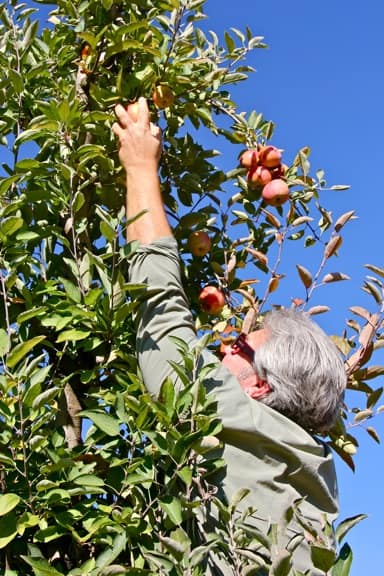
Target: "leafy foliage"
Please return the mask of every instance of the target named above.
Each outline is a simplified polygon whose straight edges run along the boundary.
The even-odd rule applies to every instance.
[[[0,182],[0,354],[3,360],[0,376],[0,567],[7,576],[23,575],[204,574],[202,562],[210,549],[232,558],[234,574],[266,574],[268,561],[258,551],[260,545],[278,551],[271,556],[270,575],[290,574],[290,552],[277,546],[276,526],[271,526],[267,538],[250,530],[245,517],[237,518],[235,505],[225,508],[214,496],[212,477],[224,464],[216,454],[219,426],[212,401],[193,374],[199,351],[184,352],[185,364],[177,369],[186,386],[177,393],[170,382],[165,382],[158,402],[148,397],[137,369],[132,316],[141,287],[126,283],[126,263],[135,246],[125,244],[124,180],[111,130],[114,104],[134,101],[141,94],[149,99],[152,116],[163,127],[164,151],[160,167],[163,195],[183,258],[185,283],[198,328],[205,332],[214,350],[242,325],[252,326],[266,306],[281,304],[273,300],[285,278],[280,272],[281,259],[294,241],[317,253],[319,265],[312,272],[299,263],[296,267],[305,296],[291,300],[293,306],[308,307],[313,293],[324,285],[349,279],[344,273],[327,269],[342,249],[343,229],[355,217],[353,209],[335,218],[322,204],[322,190],[329,189],[321,171],[311,176],[308,147],[298,151],[286,174],[291,196],[288,209],[265,206],[259,189],[249,189],[242,167],[225,173],[213,164],[218,152],[200,143],[208,132],[239,147],[239,151],[270,141],[274,125],[255,110],[242,113],[231,99],[230,86],[246,80],[253,69],[246,63],[250,51],[264,47],[262,38],[235,29],[225,33],[223,44],[215,33],[204,31],[204,0],[140,0],[136,2],[104,0],[60,0],[53,5],[42,0],[29,6],[11,1],[0,4],[0,128],[2,168]],[[382,345],[383,270],[371,264],[363,289],[373,298],[372,310],[352,305],[352,316],[335,340],[345,357],[350,388],[365,397],[365,409],[345,409],[331,435],[332,446],[351,467],[357,444],[350,427],[364,425],[383,409],[378,404],[382,391],[367,383],[384,373],[383,366],[371,364],[376,349]],[[218,284],[226,293],[227,305],[220,317],[209,317],[197,307],[198,288],[208,282]],[[346,544],[336,559],[315,538],[313,564],[327,573],[336,560],[333,574],[348,574],[352,554]],[[186,240],[191,229],[209,231],[214,248],[203,260],[189,255]],[[197,517],[207,498],[219,509],[222,530],[208,534],[199,532]],[[163,83],[175,94],[172,106],[159,111],[152,101],[153,88]],[[46,3],[54,6],[45,25],[40,17]],[[311,306],[310,314],[326,312],[327,306]],[[379,442],[375,428],[367,426],[368,435]]]

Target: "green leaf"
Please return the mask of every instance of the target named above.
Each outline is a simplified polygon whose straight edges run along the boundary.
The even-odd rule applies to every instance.
[[[67,530],[62,527],[58,526],[50,526],[46,528],[41,530],[40,530],[34,535],[34,539],[39,542],[47,543],[62,537],[63,535],[67,534]]]
[[[241,501],[248,496],[248,495],[250,491],[251,490],[243,488],[245,489],[239,489],[232,497],[230,504],[233,509],[236,509]]]
[[[7,493],[9,494],[0,495],[0,516],[2,516],[8,513],[16,507],[20,501],[20,497],[17,495],[13,493]]]
[[[41,316],[46,312],[47,308],[46,306],[41,306],[39,307],[35,307],[25,311],[21,313],[17,316],[17,320],[18,324],[21,324],[33,318]]]
[[[176,525],[180,525],[183,519],[181,503],[179,499],[173,496],[168,495],[158,500],[161,507],[168,516],[171,521]]]
[[[32,408],[36,410],[40,408],[42,406],[50,404],[52,399],[54,399],[58,394],[60,390],[58,387],[54,386],[49,388],[41,393],[40,393],[33,399],[32,404]]]
[[[21,343],[15,346],[7,356],[7,367],[12,368],[22,359],[37,345],[44,340],[45,340],[45,336],[36,336],[36,337]]]
[[[51,133],[59,130],[57,121],[46,120],[41,127],[37,128],[32,128],[28,129],[23,132],[17,137],[13,146],[17,147],[26,142],[33,140],[37,140],[43,137],[47,138]]]
[[[5,330],[1,328],[0,331],[0,356],[3,356],[8,353],[10,346],[10,340],[9,336]]]
[[[36,576],[66,576],[62,573],[57,570],[43,558],[39,557],[30,557],[22,555],[21,558],[28,564],[32,567]]]
[[[272,563],[269,574],[271,576],[288,576],[290,572],[292,564],[291,561],[291,553],[286,550],[280,550],[276,557]]]
[[[88,330],[76,329],[69,329],[71,330],[66,330],[60,333],[56,341],[58,343],[68,341],[80,341],[85,339],[88,338],[92,331]]]
[[[65,278],[61,277],[59,277],[60,282],[64,285],[64,289],[68,297],[73,301],[77,303],[81,303],[81,293],[78,287],[76,286],[70,281]]]
[[[74,213],[78,212],[84,204],[85,202],[85,198],[84,194],[80,191],[78,191],[75,195],[73,200],[72,207]]]
[[[233,39],[227,31],[226,30],[224,34],[226,45],[227,45],[227,49],[229,53],[233,52],[233,51],[235,48],[235,43]]]
[[[11,186],[22,178],[21,175],[17,174],[6,178],[0,178],[0,196],[3,196],[8,190]]]
[[[107,547],[96,559],[96,566],[100,569],[104,568],[112,563],[126,547],[127,537],[126,533],[117,534],[113,541],[112,546]]]
[[[109,415],[104,413],[87,410],[79,412],[79,415],[89,419],[94,423],[94,425],[105,433],[110,436],[118,436],[120,433],[119,423],[116,419]]]
[[[102,235],[106,238],[108,242],[113,242],[116,237],[116,230],[108,223],[104,221],[100,221],[100,230]]]
[[[18,70],[13,69],[9,69],[8,72],[9,79],[11,82],[16,93],[17,94],[21,94],[24,88],[24,83],[23,78],[19,72],[16,71]]]
[[[353,554],[351,548],[346,542],[341,549],[339,555],[335,564],[332,570],[332,576],[349,576],[353,558]]]
[[[336,554],[334,550],[320,546],[316,546],[312,545],[311,548],[311,558],[313,563],[315,567],[326,573],[329,571],[334,564],[336,559]]]
[[[17,535],[16,517],[12,514],[8,516],[0,518],[0,549],[1,549],[8,545]]]
[[[340,544],[347,533],[355,526],[360,522],[368,517],[366,514],[360,514],[355,516],[348,518],[343,521],[339,523],[336,529],[335,534],[337,542]]]
[[[159,50],[155,49],[138,41],[129,39],[115,43],[106,50],[105,58],[108,59],[112,56],[116,54],[123,53],[128,52],[126,51],[136,50],[149,53],[155,56],[159,56]]]
[[[177,474],[185,484],[189,487],[192,483],[192,471],[189,466],[186,466],[177,471]]]
[[[167,378],[162,385],[160,390],[159,397],[159,401],[163,403],[167,411],[168,415],[172,415],[174,410],[175,394],[174,384],[171,379],[172,378]]]
[[[22,227],[24,222],[22,218],[15,216],[11,216],[3,219],[0,223],[0,235],[6,237],[10,236],[16,232],[16,231]]]
[[[104,481],[100,478],[96,476],[87,474],[88,475],[83,475],[76,477],[73,481],[74,483],[85,487],[104,486]]]
[[[174,568],[174,564],[167,555],[163,554],[159,552],[154,551],[148,552],[144,550],[143,555],[148,561],[148,562],[153,563],[156,567],[160,569],[160,573],[159,571],[154,572],[157,574],[163,574],[165,569],[169,575]],[[152,570],[150,574],[153,574]]]
[[[39,517],[37,515],[29,513],[30,512],[24,512],[17,520],[17,529],[19,534],[23,534],[25,528],[34,527],[38,525],[40,521]]]

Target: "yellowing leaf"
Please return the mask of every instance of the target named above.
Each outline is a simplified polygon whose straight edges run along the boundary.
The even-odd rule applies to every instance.
[[[266,255],[262,252],[249,247],[245,249],[247,250],[247,252],[266,266],[268,265],[268,259]]]
[[[368,434],[379,444],[380,444],[380,438],[376,430],[372,427],[367,427],[366,429]]]
[[[324,254],[326,258],[330,258],[340,247],[342,243],[342,237],[337,235],[332,238],[326,246]]]
[[[339,272],[333,272],[325,275],[322,280],[323,283],[328,283],[340,281],[344,280],[348,280],[351,278],[347,275]]]
[[[360,422],[367,419],[372,417],[372,413],[373,414],[371,409],[365,409],[367,410],[362,410],[357,413],[354,418],[354,422]]]
[[[376,274],[384,278],[384,269],[370,264],[365,264],[364,266]]]
[[[308,314],[311,315],[315,315],[327,312],[331,309],[327,306],[323,305],[319,305],[317,306],[312,307],[308,310]]]
[[[265,217],[268,223],[272,225],[274,227],[278,229],[281,227],[281,224],[277,217],[267,210],[265,209],[262,210],[262,211],[265,215]]]
[[[272,293],[273,292],[277,289],[279,285],[280,279],[279,277],[274,277],[270,279],[268,286],[268,293]]]
[[[313,281],[312,278],[311,273],[304,267],[300,265],[296,265],[297,270],[299,274],[301,280],[304,285],[307,289],[311,286]]]
[[[313,221],[313,218],[308,216],[299,216],[301,217],[297,217],[291,224],[292,227],[295,227],[308,222]]]
[[[344,226],[346,222],[350,220],[351,218],[354,219],[354,217],[355,211],[353,210],[344,214],[338,218],[336,222],[334,227],[337,233]]]

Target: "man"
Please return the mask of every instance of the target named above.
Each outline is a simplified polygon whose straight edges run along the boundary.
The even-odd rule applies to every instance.
[[[289,506],[302,498],[301,511],[308,523],[321,533],[325,517],[331,523],[338,513],[337,488],[333,459],[329,449],[312,435],[328,430],[338,413],[346,384],[346,376],[340,355],[328,336],[303,313],[288,310],[272,312],[266,316],[262,329],[240,337],[237,342],[226,350],[223,361],[205,384],[214,393],[223,427],[220,437],[223,442],[226,473],[219,488],[219,495],[228,500],[242,487],[250,491],[243,503],[243,509],[249,506],[257,509],[256,527],[266,531],[269,522],[279,522]],[[145,384],[150,393],[157,395],[163,380],[173,373],[169,361],[180,361],[179,353],[170,336],[176,336],[193,346],[197,340],[193,320],[181,282],[178,250],[162,204],[158,168],[161,151],[161,131],[150,122],[146,99],[139,98],[138,113],[134,115],[120,105],[116,107],[117,122],[112,127],[118,139],[120,160],[126,172],[127,196],[128,241],[139,241],[139,247],[131,260],[129,276],[132,283],[147,283],[154,290],[153,295],[140,304],[137,320],[137,340],[138,360]],[[322,574],[312,568],[308,544],[304,536],[293,557],[294,568],[304,571],[311,568],[311,574]],[[207,572],[215,575],[232,573],[217,557]],[[203,363],[211,363],[218,360],[208,351],[203,351]],[[304,533],[297,527],[286,534],[286,543],[297,533]]]

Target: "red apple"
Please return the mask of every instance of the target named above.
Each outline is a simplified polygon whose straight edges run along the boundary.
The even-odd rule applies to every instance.
[[[286,202],[289,198],[289,189],[288,185],[284,180],[280,179],[275,179],[266,185],[265,185],[262,191],[262,197],[266,203],[275,206],[279,206]]]
[[[155,105],[158,109],[163,109],[169,107],[173,104],[174,98],[174,94],[172,90],[168,85],[164,84],[160,84],[155,87],[152,95],[153,101]]]
[[[210,251],[211,247],[211,241],[209,235],[204,230],[198,230],[200,231],[195,231],[190,234],[187,245],[191,253],[195,256],[202,257],[206,255]]]
[[[258,153],[256,149],[249,149],[242,153],[240,157],[240,163],[242,167],[249,169],[255,168],[257,166],[258,162]]]
[[[261,164],[265,167],[270,168],[275,168],[279,166],[281,162],[282,156],[282,151],[274,146],[263,146],[259,151],[259,160]]]
[[[254,169],[248,172],[248,183],[252,186],[263,186],[267,184],[272,180],[272,176],[270,170],[262,166],[258,166]]]
[[[223,291],[216,287],[217,286],[207,285],[201,291],[198,298],[201,308],[209,314],[217,314],[221,312],[225,304],[225,297]]]

